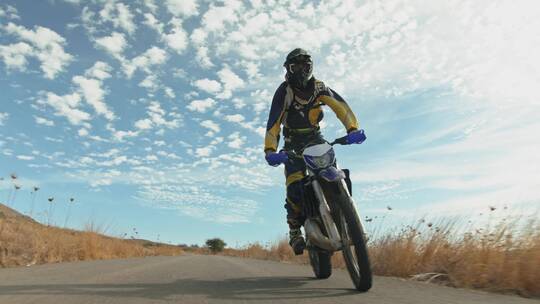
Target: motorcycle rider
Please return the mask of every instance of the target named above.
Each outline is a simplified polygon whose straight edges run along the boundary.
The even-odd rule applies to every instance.
[[[305,220],[302,216],[302,179],[306,173],[306,168],[303,159],[289,159],[285,151],[293,151],[300,155],[306,144],[314,142],[325,142],[320,131],[319,123],[323,117],[322,106],[328,106],[342,123],[348,132],[347,139],[348,144],[357,143],[362,143],[366,138],[363,130],[359,129],[358,122],[353,112],[342,97],[313,76],[313,62],[310,54],[305,49],[297,48],[288,53],[283,66],[286,70],[285,81],[279,86],[274,95],[267,123],[264,148],[265,158],[269,165],[276,166],[285,163],[286,189],[286,198],[287,222],[289,226],[289,243],[296,254],[301,254],[306,246],[300,228]],[[281,124],[283,127],[284,147],[280,152],[276,152],[279,143]]]

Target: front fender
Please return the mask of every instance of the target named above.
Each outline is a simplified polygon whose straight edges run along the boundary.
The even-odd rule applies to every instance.
[[[327,168],[322,170],[317,174],[321,177],[321,178],[328,182],[335,182],[346,178],[346,173],[341,170],[336,168],[336,167],[331,166]]]

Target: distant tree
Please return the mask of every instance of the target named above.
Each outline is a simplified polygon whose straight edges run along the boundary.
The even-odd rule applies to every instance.
[[[210,250],[213,253],[215,253],[223,251],[223,250],[226,245],[226,244],[222,239],[218,238],[212,238],[214,239],[210,239],[206,240],[206,245]]]

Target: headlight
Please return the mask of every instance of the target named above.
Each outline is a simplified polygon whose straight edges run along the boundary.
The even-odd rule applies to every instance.
[[[333,150],[329,150],[328,152],[320,156],[316,156],[306,155],[304,157],[306,161],[307,164],[314,169],[319,169],[326,168],[333,164],[334,162],[334,155]]]

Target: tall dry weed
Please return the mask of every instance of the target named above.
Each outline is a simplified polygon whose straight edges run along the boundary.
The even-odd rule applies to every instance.
[[[464,220],[442,220],[434,222],[422,221],[395,230],[384,232],[379,226],[368,230],[378,232],[378,236],[370,238],[369,249],[373,272],[378,275],[421,279],[441,282],[450,286],[482,289],[499,292],[515,293],[523,296],[540,297],[540,223],[535,216],[528,220],[522,218],[512,219],[504,219],[494,225],[490,222],[482,228],[463,227]],[[229,249],[223,254],[280,261],[287,261],[305,264],[309,263],[307,254],[295,257],[285,238],[269,246],[264,247],[259,244],[252,244],[240,249]],[[336,252],[332,258],[333,267],[346,268],[341,252]]]

